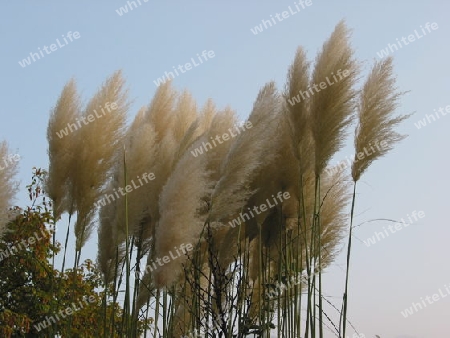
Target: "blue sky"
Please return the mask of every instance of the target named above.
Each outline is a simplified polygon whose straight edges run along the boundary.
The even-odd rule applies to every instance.
[[[366,223],[356,230],[350,285],[350,318],[359,331],[368,337],[397,338],[448,337],[450,323],[444,315],[449,313],[450,298],[443,298],[405,319],[400,312],[450,284],[450,271],[448,267],[448,240],[450,233],[446,211],[450,184],[446,168],[450,165],[448,155],[450,116],[440,116],[439,120],[417,127],[415,123],[434,113],[434,109],[450,105],[449,28],[448,16],[450,3],[436,0],[427,2],[411,1],[312,1],[312,5],[255,35],[250,30],[265,20],[294,6],[294,1],[279,1],[211,2],[205,1],[171,2],[141,1],[141,5],[121,16],[115,11],[128,2],[115,1],[47,1],[44,6],[28,0],[4,3],[0,16],[0,36],[2,48],[0,67],[0,91],[2,95],[0,138],[8,141],[11,148],[21,156],[19,177],[23,186],[16,202],[21,206],[27,204],[24,186],[29,183],[32,166],[47,168],[46,128],[50,109],[54,106],[64,84],[72,77],[76,78],[84,100],[88,100],[104,79],[118,69],[122,69],[134,101],[130,117],[142,106],[149,103],[156,89],[154,81],[174,66],[185,63],[203,51],[214,50],[215,57],[177,77],[173,85],[179,89],[188,88],[200,104],[210,97],[221,107],[229,105],[235,109],[242,120],[248,115],[260,86],[273,79],[281,90],[284,85],[287,69],[298,46],[302,45],[312,60],[339,20],[344,19],[353,31],[352,42],[357,58],[364,61],[363,76],[367,73],[373,61],[379,59],[378,52],[402,37],[406,37],[426,24],[436,22],[439,28],[392,53],[400,90],[409,91],[401,100],[400,113],[416,112],[399,130],[410,135],[385,158],[373,164],[359,185],[357,204],[357,224],[376,218],[402,219],[416,211],[424,211],[425,217],[369,247],[362,242],[390,224],[382,221]],[[327,293],[339,304],[344,278],[344,255],[339,255],[334,266],[326,273]],[[24,68],[18,62],[70,32],[79,32],[80,37]],[[349,138],[348,145],[334,158],[336,163],[354,152]],[[97,252],[94,239],[86,249],[87,256],[94,257]]]

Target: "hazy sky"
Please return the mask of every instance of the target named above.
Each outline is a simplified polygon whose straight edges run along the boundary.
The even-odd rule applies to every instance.
[[[450,4],[443,1],[313,1],[303,9],[297,1],[248,1],[243,2],[189,1],[167,3],[140,0],[141,5],[127,13],[116,13],[127,1],[46,1],[45,6],[29,1],[4,2],[0,16],[1,54],[0,91],[2,95],[0,134],[20,156],[20,176],[22,187],[17,203],[22,206],[27,204],[24,186],[29,183],[32,166],[48,168],[46,133],[49,111],[54,105],[65,83],[74,76],[86,102],[106,77],[118,69],[123,69],[134,102],[131,116],[142,106],[149,103],[156,89],[155,81],[174,66],[188,62],[204,51],[214,51],[214,57],[176,77],[173,84],[177,89],[188,88],[201,105],[209,96],[221,107],[231,105],[243,120],[247,117],[260,87],[267,81],[275,80],[280,89],[284,86],[286,72],[299,45],[304,46],[311,61],[340,19],[344,19],[353,30],[352,43],[358,59],[365,61],[363,76],[382,50],[392,43],[402,47],[392,53],[399,87],[409,93],[402,98],[399,113],[417,112],[399,130],[410,135],[385,158],[374,164],[360,182],[356,207],[356,224],[379,218],[413,220],[412,224],[369,246],[363,243],[377,232],[387,232],[389,222],[379,221],[367,223],[356,229],[350,278],[349,316],[354,326],[367,337],[408,338],[450,337],[450,271],[447,259],[450,233],[447,216],[450,186],[448,171],[450,161],[448,156],[450,117],[444,108],[450,104],[449,25]],[[344,257],[342,253],[325,275],[329,300],[340,307],[344,278]],[[277,23],[255,35],[251,29],[272,17]],[[353,153],[352,142],[349,138],[348,145],[333,161],[337,163]],[[85,257],[94,258],[97,251],[94,237],[85,250]],[[423,310],[414,311],[406,318],[401,314],[414,303],[422,303]],[[41,51],[44,56],[26,65],[21,60]],[[441,117],[436,122],[425,114]],[[335,309],[326,310],[335,319]],[[413,211],[424,217],[412,218]],[[435,24],[428,32],[426,23]]]

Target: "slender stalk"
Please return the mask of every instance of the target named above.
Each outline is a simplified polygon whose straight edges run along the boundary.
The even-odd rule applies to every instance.
[[[139,235],[137,241],[136,265],[135,270],[136,271],[135,276],[135,281],[133,293],[132,306],[132,327],[133,337],[135,337],[137,332],[138,310],[136,307],[137,299],[139,295],[140,283],[140,262],[142,254],[142,247],[143,227],[140,227]]]
[[[318,294],[319,300],[319,334],[320,338],[323,338],[323,319],[322,312],[323,314],[322,295],[322,256],[321,249],[322,245],[321,236],[321,230],[320,207],[320,203],[321,199],[320,192],[320,176],[318,175],[316,179],[316,199],[319,205],[317,212],[317,216],[316,220],[317,224],[318,248],[318,253],[319,269],[318,273],[319,285],[319,296]]]
[[[108,287],[105,283],[105,286],[102,303],[103,319],[103,336],[107,336],[107,329],[108,331],[107,324],[107,297]]]
[[[131,255],[130,248],[129,230],[128,213],[128,193],[126,193],[124,197],[125,217],[125,227],[126,249],[125,253],[126,265],[126,287],[124,305],[125,327],[128,337],[131,337],[130,333],[130,271],[130,259],[129,252]],[[124,186],[127,186],[128,179],[127,176],[126,154],[125,149],[123,155],[124,179]]]
[[[119,249],[120,248],[116,247],[116,255],[115,262],[116,262],[114,271],[113,288],[113,305],[116,303],[118,295],[118,291],[119,287],[117,280],[119,272]],[[115,306],[113,306],[113,307],[110,318],[110,326],[109,330],[112,331],[112,337],[114,338],[115,334],[115,330],[114,329],[115,325],[114,320],[115,322],[116,310]]]
[[[167,315],[168,311],[167,302],[168,304],[167,297],[167,291],[165,288],[163,291],[163,336],[166,337],[167,333]]]
[[[280,289],[279,287],[281,282],[282,260],[283,259],[279,259],[278,262],[277,274],[278,276],[276,283],[277,303],[277,336],[280,337],[282,336],[282,321],[281,300]],[[283,237],[281,234],[279,237],[279,256],[282,257],[283,253]],[[281,221],[279,225],[280,229],[280,233],[282,234],[281,230],[282,226]]]
[[[70,226],[72,215],[72,213],[69,213],[69,217],[68,224],[65,241],[64,250],[63,260],[62,265],[61,272],[64,273],[66,257],[68,242],[69,235],[70,231]]]
[[[261,223],[260,225],[258,221],[258,232],[259,230],[258,237],[258,258],[259,262],[258,277],[258,311],[259,317],[258,316],[260,328],[263,324],[262,321],[262,311],[261,300],[262,294],[261,290],[262,286],[262,234]]]
[[[159,337],[158,335],[159,329],[158,325],[160,313],[160,297],[161,297],[160,293],[160,289],[157,289],[156,292],[156,297],[155,295],[156,300],[155,317],[155,328],[153,338],[155,338]]]
[[[354,214],[355,201],[356,193],[356,182],[354,182],[352,201],[350,220],[349,238],[348,242],[346,266],[346,270],[345,289],[343,299],[343,309],[341,313],[340,328],[342,323],[342,337],[345,337],[346,329],[347,316],[348,294],[348,285],[349,275],[350,259],[352,239],[353,220]],[[341,338],[341,329],[339,334]]]

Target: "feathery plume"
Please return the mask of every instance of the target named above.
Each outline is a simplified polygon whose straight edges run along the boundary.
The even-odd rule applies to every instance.
[[[236,243],[238,228],[231,228],[219,222],[210,222],[209,224],[213,230],[211,233],[215,244],[218,250],[218,257],[219,263],[223,269],[234,259],[236,253],[237,245],[230,247],[230,243]],[[236,137],[223,142],[212,149],[202,156],[206,156],[207,160],[206,168],[213,186],[215,186],[221,177],[221,169],[228,153],[236,141]],[[218,135],[228,134],[237,124],[236,113],[228,107],[217,113],[212,121],[209,129],[199,142],[209,142]],[[209,208],[204,208],[205,216],[209,213]],[[203,255],[204,259],[207,259],[207,255]],[[210,203],[210,199],[206,202]],[[248,132],[249,130],[243,131]]]
[[[311,84],[317,91],[310,98],[311,119],[312,125],[312,132],[315,144],[315,171],[316,175],[320,175],[333,155],[342,147],[346,134],[345,130],[353,120],[354,116],[354,105],[353,100],[356,94],[352,87],[355,82],[358,68],[356,62],[353,58],[353,52],[349,44],[349,32],[342,20],[336,27],[330,38],[323,46],[322,51],[317,55],[314,71],[312,75]],[[317,90],[318,86],[322,83],[329,84],[325,89]]]
[[[399,100],[402,94],[395,86],[395,78],[393,74],[393,59],[390,57],[376,63],[364,85],[363,89],[359,96],[358,113],[359,122],[355,133],[355,157],[352,167],[352,177],[355,183],[370,165],[374,161],[383,156],[388,152],[393,149],[394,145],[406,137],[401,135],[392,129],[411,115],[405,115],[394,117],[393,114],[399,104]],[[362,153],[361,160],[357,156]]]
[[[117,235],[116,225],[117,219],[117,207],[115,202],[104,205],[100,209],[99,216],[98,239],[98,253],[97,260],[99,268],[103,275],[105,282],[108,283],[113,279],[115,267],[119,265],[116,259],[116,251],[119,245]],[[113,191],[111,187],[109,191]]]
[[[259,171],[273,159],[272,154],[270,150],[272,147],[271,143],[276,129],[276,115],[280,108],[280,102],[279,97],[276,91],[275,84],[272,82],[263,87],[259,93],[248,121],[251,123],[252,127],[240,133],[226,157],[221,170],[221,177],[215,188],[212,198],[212,209],[210,215],[210,220],[215,221],[220,221],[224,219],[231,218],[243,207],[253,193],[250,189],[250,184]],[[264,133],[265,137],[261,137]]]
[[[103,85],[90,101],[84,110],[83,117],[88,120],[94,113],[97,118],[77,131],[78,142],[76,149],[77,155],[73,164],[75,168],[73,178],[73,188],[71,196],[77,208],[77,222],[75,226],[76,242],[76,248],[78,252],[92,233],[92,219],[96,211],[94,205],[98,200],[115,162],[115,157],[120,147],[123,143],[123,136],[129,102],[127,100],[127,92],[124,88],[124,80],[119,70],[113,74]],[[103,113],[98,117],[99,111]]]
[[[178,95],[176,91],[174,91],[171,85],[171,81],[168,81],[163,84],[159,86],[146,112],[146,120],[150,122],[155,129],[158,136],[159,141],[165,137],[167,133],[171,131],[173,126],[175,117],[172,112]]]
[[[208,174],[206,170],[206,157],[200,157],[193,161],[191,153],[188,150],[179,161],[168,181],[161,193],[159,203],[161,217],[156,229],[155,248],[155,256],[161,259],[165,256],[169,256],[169,252],[174,252],[182,245],[195,247],[199,239],[203,226],[205,220],[199,219],[199,210],[204,207],[204,198],[209,195],[210,189],[210,184],[207,178]],[[153,272],[155,284],[158,287],[171,285],[182,271],[181,266],[185,262],[187,257],[184,255],[171,260]],[[197,146],[195,142],[191,148]]]
[[[151,200],[150,211],[155,225],[159,218],[159,209],[158,204],[159,196],[162,190],[178,161],[183,154],[181,149],[187,145],[183,143],[193,142],[197,127],[196,122],[197,116],[196,105],[189,92],[184,92],[179,98],[169,85],[159,87],[146,114],[146,118],[151,124],[157,134],[156,141],[159,145],[158,151],[155,161],[154,172],[156,179],[152,184],[149,193],[149,200]],[[182,127],[177,125],[182,123]]]
[[[175,139],[175,141],[179,143],[183,138],[191,125],[196,120],[198,115],[197,112],[196,104],[190,93],[188,91],[184,91],[180,94],[173,112],[174,116],[174,124],[171,130]]]
[[[205,131],[208,130],[216,113],[217,113],[215,105],[212,99],[209,98],[205,103],[201,109],[200,114],[201,127],[200,128]]]
[[[152,174],[157,158],[158,147],[157,140],[157,135],[153,126],[149,123],[139,123],[140,120],[143,115],[143,111],[137,115],[134,123],[132,124],[127,132],[125,144],[127,163],[127,175],[130,181],[136,182],[138,188],[128,194],[128,211],[130,228],[134,230],[136,234],[142,229],[148,234],[143,234],[145,238],[150,235],[150,225],[152,217],[149,212],[148,205],[152,202],[150,198],[150,193],[154,184],[154,180],[149,180],[148,176]],[[123,166],[122,161],[118,161],[118,168],[121,173],[120,182],[124,182]],[[125,208],[120,208],[123,213]]]
[[[57,218],[65,211],[72,213],[74,205],[68,205],[68,194],[71,189],[72,182],[70,179],[72,176],[74,157],[77,155],[74,148],[77,143],[78,138],[76,133],[77,127],[76,122],[79,115],[81,105],[79,96],[77,92],[75,79],[71,79],[64,87],[55,107],[51,113],[48,125],[47,132],[49,163],[49,169],[47,179],[45,183],[45,191],[53,201],[54,216]],[[74,132],[71,128],[75,128]]]
[[[286,88],[284,94],[284,111],[286,115],[286,120],[289,127],[287,130],[292,139],[294,154],[300,162],[300,172],[304,173],[307,169],[312,167],[314,148],[311,131],[311,121],[309,107],[309,98],[292,103],[292,99],[302,93],[307,92],[309,84],[309,68],[310,64],[306,58],[306,54],[302,47],[298,47],[294,61],[289,69],[288,74]]]
[[[174,162],[174,158],[179,146],[175,141],[171,132],[168,132],[164,137],[159,144],[159,148],[154,168],[154,172],[156,179],[152,184],[152,189],[149,198],[151,200],[151,204],[149,206],[152,217],[155,225],[159,219],[160,214],[159,209],[159,197],[163,188],[171,174],[173,170]]]
[[[154,181],[149,179],[155,164],[158,150],[158,145],[156,141],[157,136],[151,123],[146,120],[145,108],[141,108],[126,133],[124,144],[124,149],[119,149],[116,155],[113,175],[108,185],[103,192],[104,196],[112,196],[120,188],[124,188],[125,176],[123,162],[123,151],[126,151],[128,185],[135,187],[128,195],[128,214],[129,228],[142,239],[141,257],[148,251],[143,240],[152,237],[154,221],[149,209],[152,202],[151,195]],[[107,281],[114,271],[109,270],[116,265],[116,251],[118,247],[123,249],[123,244],[126,239],[125,219],[126,212],[122,199],[115,199],[100,209],[99,242],[98,262]],[[123,258],[119,249],[119,260]]]
[[[229,107],[216,113],[206,130],[202,142],[210,142],[213,138],[227,134],[237,125],[237,120],[235,112]],[[228,153],[236,140],[236,138],[232,138],[219,144],[210,151],[205,154],[207,158],[207,168],[211,175],[211,179],[216,183],[220,178],[220,174],[221,167]]]
[[[350,202],[352,196],[349,191],[350,183],[349,177],[344,169],[333,170],[333,174],[324,176],[321,181],[321,190],[323,191],[320,210],[321,234],[321,242],[322,266],[325,266],[333,260],[337,246],[343,237],[348,222],[348,212],[347,208]]]

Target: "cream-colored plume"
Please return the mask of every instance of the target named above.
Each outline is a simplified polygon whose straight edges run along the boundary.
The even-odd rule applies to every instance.
[[[48,152],[49,158],[49,168],[48,175],[45,186],[45,190],[54,203],[53,209],[56,219],[64,212],[73,213],[75,205],[72,204],[76,201],[69,199],[69,193],[72,189],[75,157],[77,156],[75,148],[79,140],[79,136],[76,131],[83,125],[79,121],[81,105],[79,96],[77,92],[75,80],[71,79],[64,87],[55,107],[51,113],[47,130],[47,138],[49,146]]]
[[[101,196],[103,189],[115,163],[115,157],[119,149],[123,147],[123,137],[127,111],[129,106],[127,99],[127,93],[124,87],[125,83],[120,71],[112,75],[88,103],[82,115],[87,120],[93,121],[82,126],[77,132],[76,154],[74,164],[73,187],[71,196],[77,209],[77,222],[75,227],[76,241],[76,249],[79,251],[89,237],[93,229],[92,219],[95,214],[94,204]],[[95,116],[94,120],[89,116]]]
[[[205,199],[210,193],[210,184],[206,167],[207,162],[206,157],[201,157],[194,159],[188,150],[178,162],[172,174],[163,189],[160,196],[159,205],[161,216],[156,229],[155,246],[155,257],[149,257],[148,265],[152,264],[151,260],[155,259],[162,259],[166,256],[176,256],[176,258],[170,258],[169,262],[153,271],[155,285],[159,287],[171,285],[182,271],[181,267],[187,258],[186,254],[180,255],[176,252],[183,244],[186,248],[189,244],[192,248],[197,245],[203,228],[204,222],[199,216],[199,211],[204,207]],[[192,147],[198,146],[195,142]]]
[[[399,92],[395,85],[395,78],[393,74],[393,59],[389,57],[375,64],[359,96],[358,113],[358,125],[355,134],[355,157],[352,167],[352,175],[354,182],[358,181],[360,177],[372,162],[383,156],[388,152],[393,149],[394,145],[406,137],[393,130],[397,125],[409,117],[411,115],[394,116],[395,109],[398,107],[400,98],[403,93]]]
[[[346,129],[354,118],[354,98],[357,92],[352,88],[355,83],[358,69],[356,62],[353,58],[353,52],[349,44],[349,32],[342,20],[337,26],[329,39],[323,46],[322,50],[317,57],[310,84],[311,88],[310,105],[312,132],[315,144],[315,175],[320,175],[333,155],[342,147],[347,134]],[[322,82],[326,85],[321,86]]]
[[[240,209],[244,207],[249,198],[254,192],[250,190],[250,184],[259,171],[272,160],[274,154],[270,151],[272,147],[270,135],[274,135],[276,128],[276,121],[277,112],[280,108],[280,103],[279,96],[276,91],[274,83],[269,83],[262,88],[254,104],[253,110],[247,122],[251,123],[251,128],[242,131],[232,146],[224,161],[221,171],[221,178],[215,187],[212,199],[212,209],[210,215],[210,221],[220,221],[232,218],[238,214]]]

